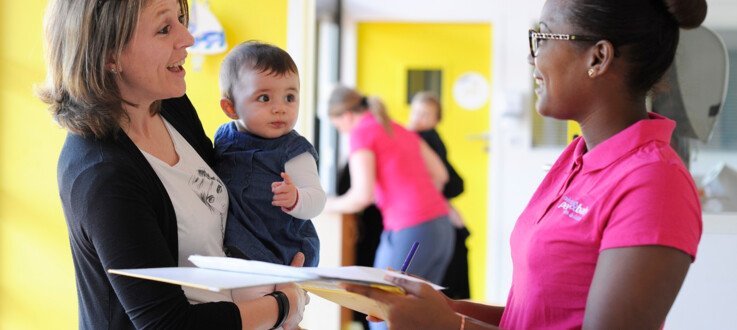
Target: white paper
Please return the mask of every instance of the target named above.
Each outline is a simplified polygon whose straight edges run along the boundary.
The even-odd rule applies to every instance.
[[[416,282],[424,282],[430,285],[436,290],[445,289],[443,287],[421,279],[393,271],[386,270],[375,268],[359,266],[346,266],[344,267],[325,268],[313,267],[304,268],[304,270],[313,274],[318,275],[324,279],[334,279],[345,280],[355,282],[360,282],[382,284],[395,286],[396,285],[384,279],[388,275],[395,277],[401,278]]]
[[[347,281],[365,284],[380,284],[396,286],[384,279],[386,275],[403,278],[412,281],[428,283],[437,291],[444,288],[423,280],[393,271],[368,267],[356,266],[322,268],[318,267],[294,267],[257,261],[225,257],[213,257],[193,255],[188,259],[198,267],[175,267],[109,270],[110,273],[129,276],[215,291],[291,282],[306,282],[317,283],[321,281],[332,283],[330,287],[336,287],[335,281]]]
[[[274,276],[287,277],[294,279],[300,279],[304,280],[313,279],[318,279],[319,275],[314,275],[304,271],[304,268],[294,267],[258,261],[226,257],[213,257],[196,255],[192,255],[187,259],[200,268],[252,274],[258,274]]]
[[[109,270],[110,273],[163,282],[179,285],[203,289],[217,292],[230,289],[274,284],[290,282],[301,281],[299,278],[277,277],[269,275],[253,274],[246,276],[242,273],[191,267],[167,267],[165,268],[153,268]]]

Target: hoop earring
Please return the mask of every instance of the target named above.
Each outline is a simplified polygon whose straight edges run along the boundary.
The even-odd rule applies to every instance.
[[[587,72],[589,77],[593,78],[593,77],[595,73],[595,69],[593,68],[589,68]]]

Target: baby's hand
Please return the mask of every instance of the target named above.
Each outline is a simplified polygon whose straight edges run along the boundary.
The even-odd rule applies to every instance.
[[[296,186],[294,186],[288,174],[282,171],[281,176],[285,181],[279,182],[272,182],[272,191],[274,195],[272,202],[272,205],[281,207],[284,212],[288,212],[292,210],[296,206],[298,199],[298,192]]]

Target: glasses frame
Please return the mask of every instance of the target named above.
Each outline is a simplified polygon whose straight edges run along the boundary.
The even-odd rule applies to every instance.
[[[556,40],[579,41],[596,41],[603,40],[604,38],[592,36],[578,35],[568,34],[550,33],[546,33],[540,32],[530,29],[528,32],[528,37],[530,50],[530,54],[532,58],[536,58],[539,48],[538,44],[539,40]]]

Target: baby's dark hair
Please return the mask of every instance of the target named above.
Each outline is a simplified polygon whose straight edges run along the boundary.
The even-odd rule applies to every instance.
[[[679,39],[679,28],[696,28],[702,23],[706,15],[707,6],[705,0],[579,0],[571,2],[569,15],[571,23],[579,28],[581,34],[599,36],[611,42],[629,66],[627,80],[632,92],[636,94],[645,94],[657,83],[673,62]]]
[[[241,43],[232,49],[225,57],[221,65],[220,76],[220,81],[221,97],[226,99],[233,100],[233,91],[242,74],[242,70],[254,70],[260,72],[267,72],[272,75],[281,76],[288,74],[293,74],[298,75],[298,70],[296,64],[288,53],[279,47],[270,44],[252,40]]]

